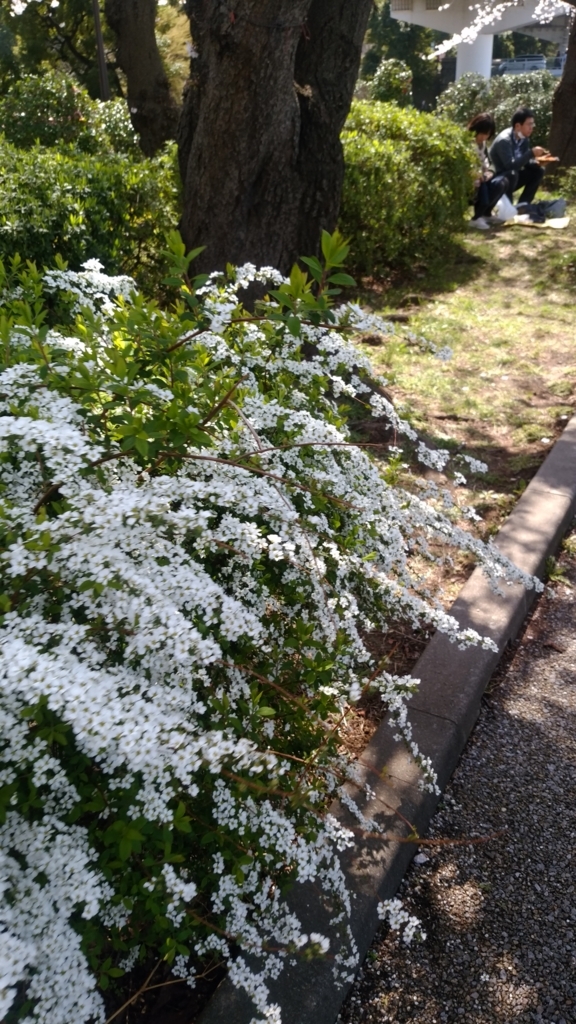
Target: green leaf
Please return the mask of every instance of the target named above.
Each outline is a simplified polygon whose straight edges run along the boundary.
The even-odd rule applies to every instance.
[[[122,861],[126,861],[130,856],[132,852],[132,843],[130,839],[122,838],[119,844],[119,856]]]
[[[299,318],[295,316],[289,316],[286,321],[287,326],[291,334],[296,338],[300,337],[301,329],[301,324]]]
[[[294,295],[298,296],[305,289],[307,282],[307,274],[300,269],[297,264],[293,265],[290,275],[290,284]]]
[[[343,272],[341,272],[331,275],[328,279],[329,283],[346,286],[354,287],[356,283],[353,277]]]
[[[301,257],[301,262],[308,266],[314,279],[318,282],[322,281],[323,269],[318,259],[314,257]]]
[[[275,709],[265,706],[258,708],[258,715],[261,717],[275,717],[276,713]]]
[[[192,262],[199,255],[203,252],[206,247],[204,246],[200,246],[188,252],[186,255],[188,262]]]
[[[327,268],[341,265],[348,255],[350,247],[337,229],[331,236],[326,230],[322,231],[321,245]]]

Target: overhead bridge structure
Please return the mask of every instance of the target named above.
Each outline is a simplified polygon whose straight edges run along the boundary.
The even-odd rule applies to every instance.
[[[559,4],[559,13],[549,23],[539,23],[533,19],[539,0],[516,0],[515,4],[506,8],[498,19],[491,24],[483,26],[473,42],[460,42],[457,47],[456,80],[469,71],[491,77],[493,43],[494,35],[513,30],[557,43],[560,54],[565,52],[567,46],[570,22],[570,9],[564,4]],[[471,9],[471,0],[391,0],[391,15],[398,20],[445,32],[450,35],[459,34],[474,21],[476,11]]]

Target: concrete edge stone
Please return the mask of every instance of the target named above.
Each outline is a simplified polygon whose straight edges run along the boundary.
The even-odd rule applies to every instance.
[[[483,693],[507,645],[515,638],[537,594],[514,584],[499,595],[494,594],[481,570],[475,569],[450,610],[461,626],[491,637],[498,649],[497,653],[477,647],[460,650],[443,635],[435,633],[412,672],[421,684],[408,705],[415,740],[423,755],[430,757],[437,773],[439,786],[443,789],[454,770],[478,716]],[[342,862],[353,897],[351,927],[363,960],[379,924],[376,909],[379,900],[393,897],[416,849],[402,840],[407,828],[400,828],[398,812],[412,823],[421,835],[426,831],[439,798],[419,788],[417,768],[405,748],[394,741],[390,726],[384,721],[373,737],[358,764],[361,779],[369,782],[376,795],[368,810],[386,828],[387,843],[361,836],[353,848],[342,855]],[[554,554],[576,511],[576,416],[572,418],[494,540],[495,545],[523,571],[541,576],[547,558]],[[278,980],[269,984],[271,1002],[280,1005],[282,1024],[333,1024],[351,985],[336,987],[329,959],[287,965]],[[249,998],[224,979],[200,1017],[197,1024],[249,1024],[259,1016]],[[307,929],[328,933],[326,915],[313,885],[295,886],[288,903]],[[357,829],[358,822],[340,805],[334,810],[345,825]]]

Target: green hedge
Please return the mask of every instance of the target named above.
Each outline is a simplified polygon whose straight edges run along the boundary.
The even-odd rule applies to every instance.
[[[537,145],[547,145],[552,115],[552,101],[557,81],[547,70],[518,75],[503,75],[488,79],[480,75],[471,73],[463,75],[458,82],[452,83],[438,99],[437,112],[464,127],[476,113],[487,111],[494,115],[497,133],[509,126],[514,112],[519,106],[527,106],[535,111],[536,127],[531,140]]]
[[[345,154],[346,170],[340,220],[340,230],[351,239],[351,256],[356,274],[379,275],[393,268],[404,268],[436,258],[463,226],[463,216],[468,206],[472,180],[472,160],[469,136],[459,128],[430,114],[400,108],[395,104],[357,102],[353,107],[342,136]]]
[[[412,85],[413,75],[411,69],[404,61],[396,59],[383,59],[379,65],[370,83],[370,95],[372,99],[384,102],[394,102],[401,106],[409,106],[413,104]]]
[[[86,90],[80,87],[72,76],[48,68],[42,75],[27,75],[13,84],[5,96],[0,97],[0,131],[9,142],[21,148],[30,148],[37,144],[50,147],[70,145],[83,152],[131,152],[135,155],[139,153],[137,136],[132,126],[125,101],[118,99],[105,103],[91,98]]]
[[[105,157],[78,153],[62,153],[37,146],[29,150],[18,149],[0,138],[0,258],[6,260],[16,254],[40,264],[51,264],[57,252],[75,269],[89,258],[99,258],[109,273],[127,272],[144,285],[157,283],[163,272],[161,252],[167,230],[175,226],[178,216],[178,183],[173,150],[151,160],[134,160],[127,155],[109,153]]]

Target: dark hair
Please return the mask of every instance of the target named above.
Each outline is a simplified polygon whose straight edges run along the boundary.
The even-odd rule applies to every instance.
[[[487,133],[489,138],[493,137],[495,133],[495,123],[491,114],[487,112],[482,112],[473,117],[467,126],[468,130],[476,134]]]
[[[530,118],[534,118],[534,112],[529,108],[524,106],[517,109],[514,113],[511,122],[513,129],[516,124],[524,124],[526,120]]]

